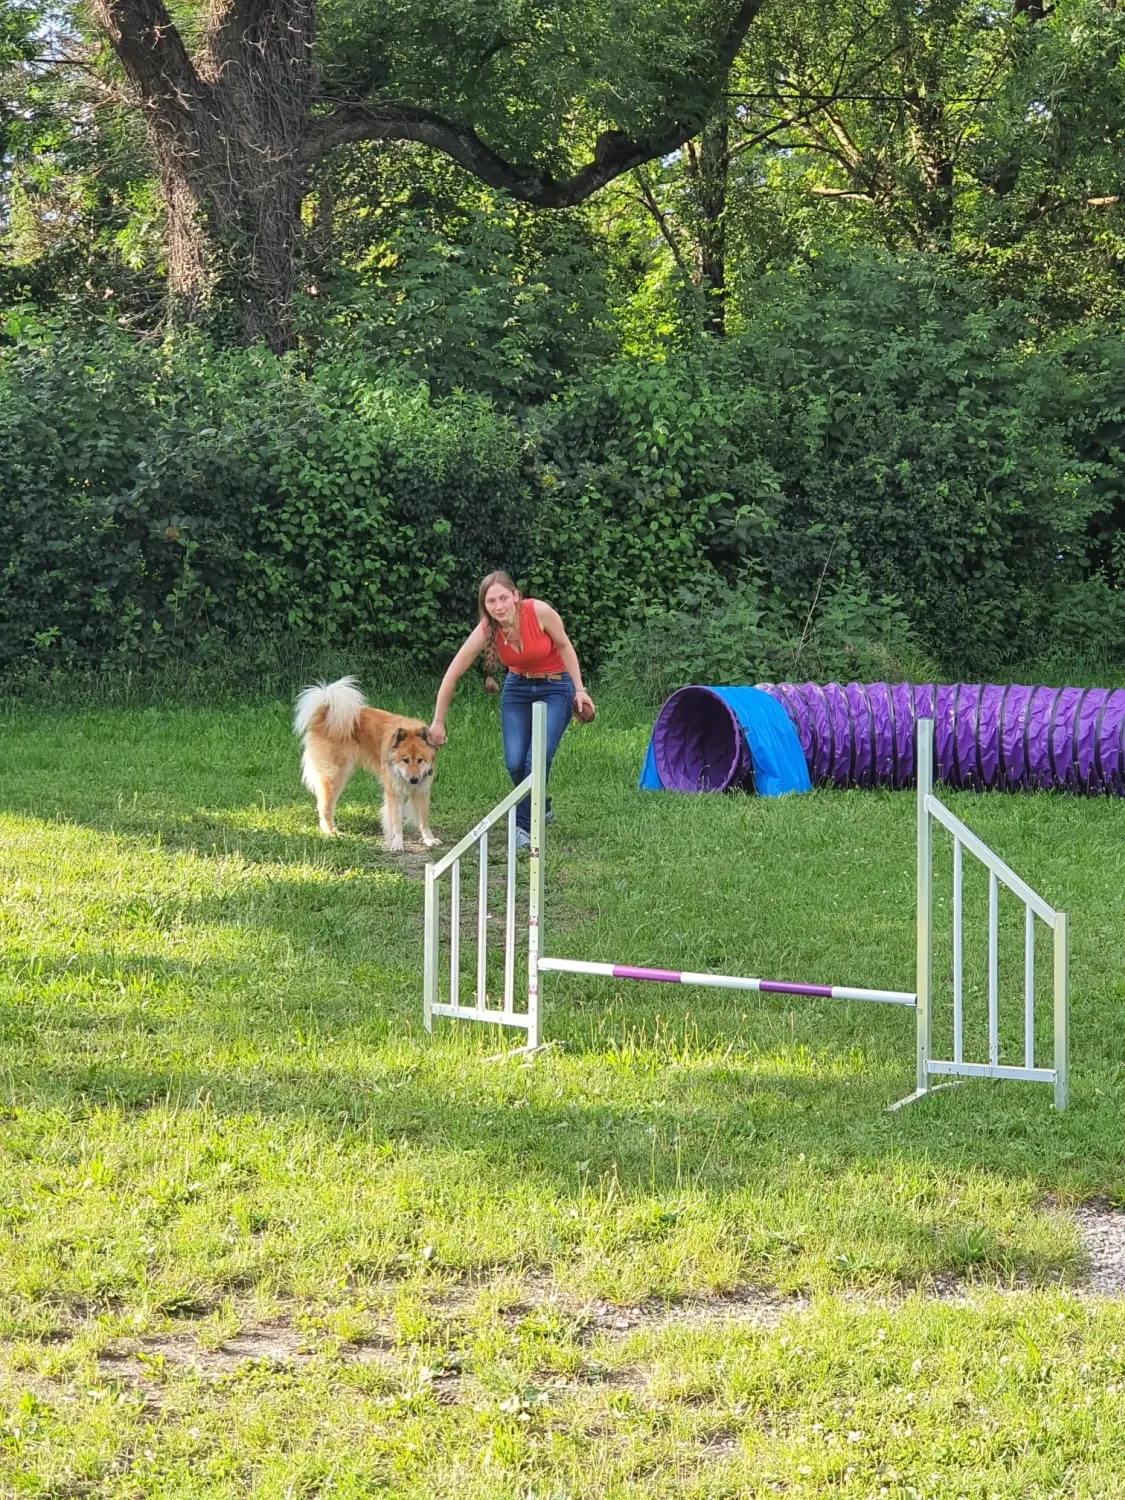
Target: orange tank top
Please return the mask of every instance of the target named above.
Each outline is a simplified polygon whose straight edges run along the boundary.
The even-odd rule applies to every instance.
[[[565,668],[557,647],[544,630],[538,619],[533,600],[527,599],[521,602],[519,620],[520,637],[522,649],[518,650],[509,644],[500,628],[495,628],[495,643],[499,659],[508,670],[524,675],[540,675],[565,672]]]

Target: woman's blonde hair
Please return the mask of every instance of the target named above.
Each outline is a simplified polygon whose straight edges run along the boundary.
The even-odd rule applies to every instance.
[[[485,600],[489,589],[495,585],[499,585],[518,595],[518,588],[507,572],[498,570],[490,573],[482,580],[478,592],[478,605],[480,622],[485,631],[484,663],[486,674],[484,685],[486,693],[494,694],[499,691],[496,675],[500,668],[500,660],[496,642],[496,623],[486,609]],[[521,649],[518,615],[517,611],[516,632],[516,648]]]

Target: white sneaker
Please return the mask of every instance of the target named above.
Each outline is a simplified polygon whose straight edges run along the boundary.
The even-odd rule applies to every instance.
[[[515,842],[517,849],[523,848],[524,849],[529,848],[531,842],[529,833],[521,828],[517,827],[515,835]]]

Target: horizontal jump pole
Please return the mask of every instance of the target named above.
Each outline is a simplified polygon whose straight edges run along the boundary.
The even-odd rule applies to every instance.
[[[1054,1084],[1057,1080],[1056,1069],[998,1064],[982,1064],[936,1060],[930,1059],[926,1064],[928,1074],[932,1076],[953,1075],[962,1078],[975,1078],[1019,1080]]]
[[[916,1007],[917,998],[915,993],[850,987],[801,984],[746,977],[644,968],[587,961],[541,957],[537,963],[540,971],[590,975],[611,978],[684,984],[695,986],[814,998],[887,1003]]]

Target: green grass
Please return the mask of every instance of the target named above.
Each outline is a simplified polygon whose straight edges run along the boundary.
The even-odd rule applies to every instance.
[[[0,723],[0,1342],[0,1495],[133,1497],[370,1495],[468,1497],[1125,1495],[1125,1315],[1117,1304],[1074,1295],[1084,1260],[1067,1203],[1092,1195],[1124,1197],[1125,804],[1058,797],[948,797],[953,809],[1072,919],[1072,1108],[1056,1116],[1045,1086],[966,1084],[890,1116],[884,1107],[913,1088],[913,1017],[901,1010],[545,976],[545,1035],[562,1044],[530,1062],[489,1062],[499,1038],[477,1027],[421,1032],[421,861],[381,853],[373,783],[357,777],[341,805],[341,841],[319,839],[282,703],[251,708],[36,712],[10,705]],[[913,963],[913,798],[879,793],[819,794],[779,802],[640,794],[633,788],[648,725],[609,704],[594,727],[568,732],[554,772],[545,947],[558,955],[910,989]],[[450,843],[505,791],[494,705],[468,697],[457,706],[434,797],[436,830]],[[1004,908],[1005,1049],[1019,1048],[1022,919]],[[970,1000],[980,1015],[984,881],[971,888]],[[940,908],[938,944],[944,970],[949,909]]]

